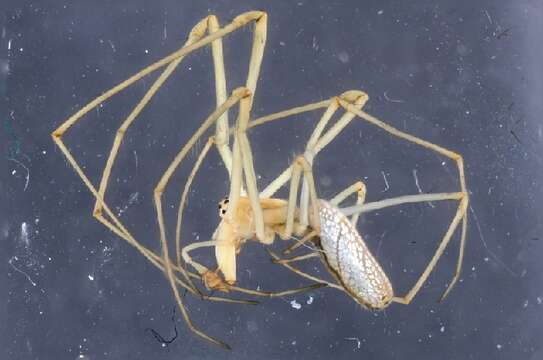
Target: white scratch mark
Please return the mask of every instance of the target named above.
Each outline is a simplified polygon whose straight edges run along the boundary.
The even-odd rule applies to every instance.
[[[386,175],[384,171],[381,171],[381,173],[383,177],[385,184],[385,189],[381,191],[384,192],[385,192],[389,190],[390,189],[388,181]]]
[[[313,296],[309,296],[306,302],[307,305],[311,305],[312,304],[314,300]]]
[[[492,18],[490,16],[487,10],[485,8],[484,12],[490,24],[493,24]]]
[[[312,42],[312,48],[316,51],[318,51],[319,48],[316,37],[314,36],[313,35]]]
[[[119,209],[118,214],[118,216],[120,216],[132,205],[138,201],[139,196],[139,192],[135,192],[130,195],[128,201],[124,206],[123,208]]]
[[[343,339],[351,341],[356,341],[357,343],[357,349],[360,349],[361,347],[361,342],[359,338],[355,337],[350,337],[346,338]]]
[[[164,16],[163,33],[163,38],[164,40],[167,39],[167,12],[164,13],[165,18]]]
[[[485,239],[479,222],[476,214],[471,205],[470,206],[470,210],[472,214],[475,221],[476,226],[478,230],[480,238],[486,250],[491,256],[494,260],[510,273],[512,276],[517,277],[518,275],[511,269],[500,259],[497,256],[494,252],[490,250],[487,244]],[[487,261],[487,258],[485,258],[485,261]]]
[[[390,102],[399,103],[403,103],[406,101],[399,99],[392,99],[388,97],[387,92],[386,90],[383,95],[385,99]]]
[[[24,241],[25,246],[28,247],[29,247],[30,243],[29,232],[29,227],[27,223],[26,222],[22,222],[21,225],[20,238],[23,243]]]
[[[8,42],[8,51],[11,50],[12,39],[9,39]]]
[[[31,278],[27,273],[17,267],[13,264],[13,260],[17,260],[19,259],[15,256],[8,261],[8,262],[13,269],[18,272],[25,276],[32,285],[33,286],[37,286],[37,285]]]
[[[114,44],[111,40],[108,40],[108,42],[114,53],[115,51],[116,53],[116,48]]]
[[[26,191],[28,187],[29,184],[30,174],[29,168],[19,161],[13,158],[9,158],[7,159],[14,162],[25,169],[26,173],[25,180],[26,178],[25,185],[23,191]],[[14,174],[13,171],[12,174]]]
[[[135,162],[136,170],[138,169],[138,158],[136,150],[133,150],[134,158],[135,158]]]
[[[412,171],[416,186],[418,190],[419,194],[422,194],[423,192],[420,186],[417,174],[417,169],[413,169],[413,171]],[[429,207],[435,208],[435,206],[432,202],[428,202],[428,204],[431,206]]]
[[[92,281],[94,280],[94,276],[90,274],[89,273],[88,278],[91,282]]]

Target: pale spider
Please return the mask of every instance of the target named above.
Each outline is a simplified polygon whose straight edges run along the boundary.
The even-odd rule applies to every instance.
[[[264,12],[252,11],[240,15],[227,25],[220,28],[217,17],[210,15],[200,21],[192,30],[183,47],[151,65],[99,96],[70,117],[52,133],[53,138],[71,165],[96,199],[93,215],[109,229],[132,245],[153,264],[166,274],[182,314],[189,328],[199,336],[225,348],[230,348],[227,344],[204,333],[193,325],[180,294],[179,287],[207,300],[242,303],[256,302],[203,294],[192,279],[201,279],[208,289],[239,292],[263,296],[281,296],[327,285],[344,291],[363,306],[373,309],[383,309],[391,302],[409,304],[422,286],[444,251],[460,221],[462,225],[458,258],[455,275],[441,298],[446,296],[458,279],[461,269],[466,236],[468,196],[461,155],[398,130],[361,110],[369,97],[361,91],[350,91],[330,99],[294,108],[252,120],[250,114],[266,40],[267,16]],[[121,222],[104,200],[112,168],[126,131],[150,100],[188,54],[211,44],[214,66],[217,107],[176,155],[153,190],[160,236],[161,254],[157,254],[140,243]],[[311,170],[314,157],[335,138],[356,116],[384,130],[393,136],[412,142],[455,161],[458,167],[460,191],[451,193],[418,194],[398,197],[364,204],[365,185],[359,181],[341,192],[329,202],[318,199]],[[395,297],[390,282],[356,230],[357,217],[360,213],[402,204],[434,201],[457,200],[459,205],[455,215],[432,258],[418,280],[404,297]],[[62,140],[62,135],[87,113],[114,95],[161,67],[166,67],[121,125],[117,131],[98,189],[91,182]],[[258,191],[250,144],[246,132],[250,128],[290,116],[323,108],[325,110],[310,137],[304,152],[286,169],[262,191]],[[236,286],[236,256],[245,240],[254,239],[264,244],[271,244],[276,234],[285,239],[291,239],[293,234],[304,237],[285,250],[285,254],[307,241],[311,241],[316,252],[288,259],[282,259],[270,251],[274,261],[317,283],[306,287],[278,292],[264,292]],[[210,241],[198,242],[182,247],[180,237],[184,206],[194,177],[213,144],[217,148],[230,177],[229,196],[219,204],[219,212],[222,218]],[[176,260],[174,264],[170,258],[162,205],[162,195],[171,177],[196,143],[213,124],[216,132],[209,138],[195,162],[183,190],[178,211],[175,242]],[[252,52],[245,86],[236,89],[228,97],[222,47],[222,37],[254,21]],[[323,280],[294,268],[290,263],[320,255],[338,283]],[[188,252],[201,247],[214,247],[218,266],[217,271],[212,271],[192,259]],[[239,102],[239,110],[235,128],[229,129],[228,110]],[[271,197],[290,180],[290,191],[288,201]],[[337,206],[353,193],[359,194],[356,205],[341,209]],[[335,124],[327,126],[333,115],[340,107],[346,111]],[[298,203],[298,187],[302,179],[302,189]],[[232,133],[234,141],[231,149],[228,142]],[[195,273],[186,268],[187,263],[195,269]]]

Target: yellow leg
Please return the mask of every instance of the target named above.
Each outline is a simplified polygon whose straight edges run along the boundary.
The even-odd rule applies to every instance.
[[[348,111],[354,114],[363,120],[382,129],[394,137],[400,138],[435,152],[448,158],[456,162],[458,171],[461,194],[458,210],[438,248],[432,259],[413,288],[408,293],[405,297],[396,299],[400,302],[409,303],[419,290],[424,283],[442,254],[460,220],[462,220],[462,226],[460,243],[456,269],[455,273],[448,287],[440,299],[445,298],[459,278],[461,270],[465,245],[467,226],[467,210],[469,199],[464,172],[464,165],[462,156],[433,143],[426,141],[397,129],[387,124],[373,116],[359,109],[340,98],[339,103]]]

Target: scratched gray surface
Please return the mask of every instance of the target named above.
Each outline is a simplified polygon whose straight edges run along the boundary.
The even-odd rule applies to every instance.
[[[6,5],[1,14],[0,65],[2,170],[0,178],[0,214],[2,270],[0,289],[0,359],[281,359],[285,358],[392,359],[543,359],[542,215],[542,110],[543,78],[540,64],[543,53],[541,5],[539,1],[434,3],[306,1],[273,3],[258,1],[202,2],[172,1],[134,1],[60,2],[46,7],[40,2],[22,1]],[[365,311],[342,293],[325,289],[291,297],[265,300],[257,307],[202,302],[187,295],[191,316],[199,328],[228,342],[235,350],[227,353],[192,335],[176,312],[177,339],[164,348],[147,329],[152,328],[168,339],[174,334],[172,293],[162,274],[132,248],[92,218],[93,198],[51,140],[50,131],[100,93],[181,46],[194,23],[211,12],[219,16],[223,24],[249,9],[264,9],[269,15],[267,48],[255,100],[254,117],[324,99],[350,89],[362,89],[370,94],[367,110],[393,125],[464,154],[471,198],[467,247],[462,279],[444,304],[435,303],[454,271],[458,237],[411,306],[393,305],[379,314]],[[157,226],[152,201],[152,190],[169,161],[214,105],[209,49],[189,57],[128,132],[113,173],[107,200],[133,234],[151,249],[158,250]],[[319,195],[327,198],[358,179],[366,181],[369,201],[418,192],[455,191],[458,187],[453,162],[393,139],[357,120],[316,159],[315,170]],[[390,276],[398,293],[403,295],[418,277],[454,212],[454,203],[433,203],[386,210],[364,216],[358,227]],[[91,113],[65,135],[66,142],[96,185],[118,125],[157,75],[151,75]],[[315,113],[250,132],[260,187],[268,182],[300,152],[319,113]],[[197,179],[190,200],[183,234],[185,241],[209,239],[217,222],[216,203],[227,191],[226,173],[214,153]],[[279,289],[307,284],[291,273],[270,264],[260,245],[247,245],[239,259],[240,283],[264,289]],[[247,28],[224,40],[229,89],[242,84],[250,47],[250,32]],[[176,202],[189,167],[184,166],[164,195],[169,233],[173,232]],[[319,262],[305,264],[304,269],[326,276]],[[201,251],[198,259],[211,264],[212,251]]]

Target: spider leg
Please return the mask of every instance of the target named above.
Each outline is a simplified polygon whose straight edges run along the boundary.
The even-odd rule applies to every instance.
[[[339,99],[340,104],[347,110],[367,122],[382,129],[395,137],[400,138],[435,152],[448,158],[455,161],[458,169],[460,188],[460,194],[458,210],[449,227],[434,256],[415,285],[402,300],[402,301],[408,304],[420,289],[433,269],[437,261],[441,256],[460,220],[462,220],[462,227],[458,258],[455,273],[448,287],[440,299],[446,297],[460,276],[465,246],[467,226],[467,209],[469,198],[465,180],[463,159],[461,155],[446,149],[440,146],[401,131],[387,124],[373,116],[355,107],[343,100]]]
[[[224,283],[220,285],[225,287],[225,290],[230,291],[230,290],[257,296],[268,297],[280,297],[317,289],[328,285],[324,283],[318,283],[294,289],[290,289],[279,291],[267,291],[255,290]],[[211,272],[208,268],[192,259],[188,252],[204,247],[213,247],[220,246],[219,242],[212,240],[210,241],[205,241],[191,244],[184,247],[182,253],[184,261],[194,267],[200,275],[201,279],[206,273]]]
[[[297,256],[290,258],[285,258],[278,260],[273,259],[273,262],[279,264],[283,264],[295,262],[305,260],[310,258],[319,257],[320,259],[320,255],[316,252],[312,252],[307,254]]]
[[[257,185],[251,148],[246,132],[249,119],[249,113],[253,98],[252,94],[242,99],[241,99],[235,139],[234,140],[234,157],[238,156],[241,161],[240,172],[242,167],[245,177],[245,182],[255,224],[256,236],[261,242],[265,241],[264,221]],[[232,181],[230,193],[230,202],[226,216],[237,211],[236,205],[239,198],[241,187]]]
[[[165,171],[154,190],[154,199],[159,227],[163,261],[166,274],[169,281],[175,297],[184,319],[191,331],[203,338],[224,348],[229,349],[227,344],[217,339],[211,337],[195,327],[192,322],[185,307],[176,284],[175,277],[169,255],[164,218],[162,207],[162,195],[171,177],[190,150],[201,136],[207,131],[210,126],[214,124],[223,113],[238,102],[247,95],[248,91],[246,88],[237,88],[233,93],[226,101],[226,102],[217,108],[204,122],[178,153]]]
[[[266,250],[273,260],[295,273],[305,278],[315,282],[325,284],[329,287],[337,289],[345,292],[346,291],[343,287],[339,285],[325,280],[304,272],[295,267],[288,263],[283,263],[279,261],[283,260],[276,254],[272,251],[266,247]]]
[[[181,253],[182,249],[181,244],[181,235],[183,215],[186,201],[188,196],[189,191],[193,181],[203,161],[207,155],[210,149],[214,142],[214,137],[210,137],[204,146],[192,168],[191,172],[188,177],[186,182],[180,199],[177,216],[176,229],[175,243],[177,266],[182,269],[181,257]]]
[[[236,286],[229,286],[230,289],[236,291],[257,296],[274,298],[277,297],[281,297],[309,291],[318,289],[329,285],[325,283],[317,283],[315,284],[298,288],[274,292],[257,290],[249,289]]]
[[[463,192],[458,192],[454,193],[444,193],[422,194],[402,196],[364,204],[341,209],[345,215],[358,214],[366,212],[373,211],[403,204],[453,200],[460,201],[455,215],[431,260],[411,290],[403,297],[397,297],[392,300],[404,304],[409,304],[425,282],[431,272],[442,255],[461,219],[463,223],[461,232],[460,249],[459,259],[457,263],[457,274],[461,273],[458,266],[461,266],[465,243],[466,231],[466,214],[468,203],[468,199]],[[448,294],[456,282],[459,275],[455,276],[439,300],[442,301]]]
[[[252,17],[255,21],[250,62],[245,86],[249,91],[252,96],[247,100],[245,112],[243,116],[247,116],[247,122],[251,111],[264,52],[267,34],[267,14],[262,12],[245,13],[244,16],[238,17],[233,21],[245,21],[247,16]],[[226,83],[224,69],[224,59],[222,49],[222,42],[216,41],[213,44],[213,55],[215,66],[217,97],[217,106],[223,102],[226,97]],[[216,140],[217,146],[230,175],[231,172],[232,155],[228,145],[229,139],[229,126],[226,113],[217,123]],[[218,22],[215,18],[210,21],[210,32],[212,33],[220,31]],[[245,122],[244,127],[248,125]]]
[[[357,193],[357,200],[356,205],[361,206],[365,200],[366,190],[366,186],[362,181],[358,181],[353,184],[342,191],[329,201],[336,207],[354,193]],[[319,256],[323,262],[335,279],[340,283],[340,279],[336,276],[334,271],[330,269],[328,264],[323,257],[323,254],[318,252],[313,252],[308,254],[299,256],[294,258],[275,260],[276,263],[285,264],[292,262]],[[308,240],[318,235],[318,233],[313,230],[301,240],[295,243],[283,251],[283,255],[286,255],[305,243]],[[355,227],[360,213],[354,213],[351,218],[351,221]],[[301,276],[301,271],[298,269],[288,268]],[[302,274],[309,275],[306,272]]]
[[[361,180],[356,182],[339,193],[333,198],[329,201],[332,205],[337,206],[341,203],[348,197],[352,194],[356,192],[357,194],[357,198],[356,205],[361,205],[364,203],[366,195],[366,186]],[[359,213],[354,213],[351,218],[351,223],[356,227],[359,217]]]
[[[246,93],[240,100],[238,117],[234,134],[232,167],[228,208],[221,223],[217,229],[213,236],[216,258],[219,269],[228,283],[235,283],[236,279],[236,253],[238,240],[233,232],[225,229],[229,229],[232,224],[236,224],[236,219],[238,212],[238,205],[243,187],[243,175],[245,175],[245,184],[247,188],[254,224],[257,239],[264,243],[266,239],[263,214],[258,192],[250,144],[246,132],[247,126],[249,119],[249,111],[252,101],[252,97],[249,89],[246,89]],[[206,273],[208,269],[196,269],[202,274]]]
[[[354,115],[348,112],[342,115],[340,119],[323,135],[322,134],[326,126],[339,107],[338,96],[327,100],[306,105],[275,113],[252,121],[250,127],[257,126],[295,115],[325,107],[327,108],[314,129],[306,146],[305,156],[307,160],[311,165],[316,154],[332,141],[335,136],[354,118]],[[292,167],[289,166],[261,192],[261,197],[265,198],[273,196],[290,178],[292,173]],[[341,94],[340,97],[344,98],[354,103],[356,107],[362,107],[368,99],[367,95],[360,91],[353,90]],[[307,185],[305,185],[306,190],[302,190],[302,197],[301,206],[305,209],[300,209],[304,213],[308,205],[308,192]],[[302,221],[307,225],[307,217]]]
[[[311,166],[302,154],[296,158],[292,166],[292,173],[289,194],[287,215],[285,229],[282,238],[289,239],[293,233],[295,212],[297,201],[299,184],[302,171],[309,184],[309,190],[311,203],[312,219],[312,229],[318,233],[320,232],[319,207]],[[306,215],[300,213],[300,217],[304,216],[309,217]]]
[[[359,205],[363,204],[366,194],[366,186],[362,181],[358,181],[345,189],[339,193],[332,199],[329,201],[335,206],[337,206],[353,193],[357,192],[357,200],[356,204]],[[312,230],[300,240],[297,240],[291,245],[283,251],[283,255],[287,255],[299,247],[303,245],[314,237],[318,236],[318,233],[316,231]],[[354,213],[351,218],[351,221],[355,227],[359,218],[359,213]]]
[[[222,103],[225,98],[225,82],[224,67],[222,59],[222,37],[253,21],[257,22],[256,30],[262,31],[261,29],[266,27],[266,14],[259,12],[249,12],[240,15],[224,28],[219,28],[217,19],[213,16],[207,17],[199,22],[192,30],[184,46],[168,56],[154,63],[102,94],[82,108],[60,125],[52,134],[53,139],[76,172],[95,197],[96,201],[93,215],[105,226],[135,247],[152,263],[157,267],[157,261],[152,252],[136,240],[106,206],[104,196],[111,170],[125,131],[186,55],[211,43],[215,66],[217,98],[217,104]],[[167,67],[136,106],[118,130],[101,179],[99,190],[96,190],[62,140],[64,133],[90,111],[111,97],[153,72],[167,65]],[[228,127],[225,114],[217,125],[216,133],[220,136]],[[255,33],[255,41],[259,46],[264,47],[263,37]],[[211,35],[203,37],[208,26]],[[106,219],[102,214],[103,209],[111,220]],[[228,169],[228,163],[225,159],[225,164]]]
[[[302,246],[308,241],[317,236],[319,236],[317,232],[313,230],[312,230],[300,240],[295,239],[295,242],[284,250],[283,251],[282,255],[287,255],[299,247]]]

